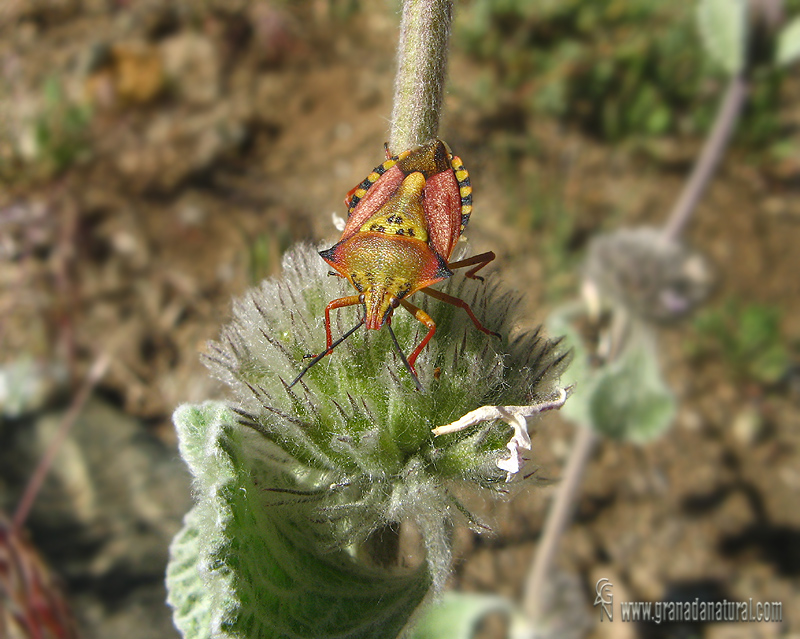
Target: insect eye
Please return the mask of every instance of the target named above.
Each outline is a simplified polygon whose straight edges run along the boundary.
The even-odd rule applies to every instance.
[[[365,303],[365,296],[363,293],[359,295],[359,302],[363,304]]]
[[[390,300],[390,304],[392,308],[396,308],[400,305],[400,300],[396,297],[392,297]]]

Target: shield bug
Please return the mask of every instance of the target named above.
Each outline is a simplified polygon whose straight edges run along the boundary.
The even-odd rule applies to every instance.
[[[434,335],[437,325],[426,312],[408,302],[406,298],[418,291],[465,310],[477,329],[490,335],[498,335],[482,325],[465,301],[429,287],[451,276],[454,269],[471,267],[466,273],[467,278],[482,279],[475,273],[496,258],[492,251],[454,262],[449,262],[457,242],[469,220],[472,209],[472,192],[468,174],[460,158],[454,155],[443,141],[435,139],[393,157],[387,152],[387,159],[346,195],[348,218],[340,242],[319,254],[335,270],[331,273],[347,279],[359,293],[330,301],[325,308],[326,349],[314,358],[289,386],[296,384],[308,370],[363,324],[374,331],[386,325],[398,354],[414,380],[417,390],[421,389],[414,365],[418,356]],[[392,314],[401,305],[429,330],[406,360],[391,328]],[[333,309],[362,304],[365,313],[360,322],[336,341],[332,339],[330,314]]]

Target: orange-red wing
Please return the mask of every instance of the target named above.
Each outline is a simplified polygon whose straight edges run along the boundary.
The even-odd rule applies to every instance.
[[[400,186],[405,176],[399,167],[395,165],[386,171],[366,192],[350,215],[340,240],[341,241],[355,234],[372,215],[376,213],[378,209],[390,199]]]
[[[446,260],[448,261],[461,234],[462,216],[461,198],[458,184],[453,171],[444,171],[428,178],[423,193],[423,203],[428,229],[430,245]]]

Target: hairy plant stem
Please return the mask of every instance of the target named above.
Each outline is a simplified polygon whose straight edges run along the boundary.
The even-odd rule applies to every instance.
[[[561,535],[566,528],[572,515],[574,501],[579,493],[579,487],[592,452],[600,439],[587,425],[581,425],[577,430],[566,468],[554,500],[550,506],[542,535],[529,571],[523,596],[523,607],[530,619],[537,620],[541,618],[546,598],[548,579]],[[703,194],[714,176],[738,122],[748,94],[748,86],[743,73],[738,73],[731,78],[708,137],[678,200],[669,215],[662,232],[665,241],[677,240],[686,228]],[[622,349],[621,345],[628,333],[614,335],[612,349],[604,365],[612,364]]]
[[[748,94],[748,86],[743,73],[733,75],[730,81],[711,130],[693,170],[669,216],[663,231],[664,239],[675,240],[679,238],[693,214],[700,199],[714,176],[738,122]]]
[[[389,142],[390,150],[395,153],[411,148],[437,136],[446,73],[447,53],[453,11],[452,0],[404,0],[398,47],[398,62]],[[400,558],[400,526],[386,525],[373,532],[360,550],[375,565],[389,567],[398,565]]]
[[[446,74],[448,45],[453,12],[452,0],[405,0],[403,4],[398,51],[398,69],[396,78],[389,144],[391,152],[396,153],[411,148],[437,136]]]
[[[83,384],[74,398],[67,412],[59,424],[56,434],[47,449],[44,456],[35,469],[16,508],[12,522],[12,530],[19,532],[24,524],[45,479],[52,465],[66,438],[94,388],[104,375],[111,361],[111,355],[107,352],[103,352],[94,362]]]
[[[580,426],[576,428],[574,441],[563,477],[548,513],[544,529],[537,547],[535,559],[527,576],[523,598],[523,609],[529,619],[536,620],[541,618],[547,594],[547,588],[551,582],[548,578],[553,560],[555,556],[560,538],[567,526],[572,515],[573,503],[579,492],[580,484],[590,457],[599,439],[598,435],[588,427]]]

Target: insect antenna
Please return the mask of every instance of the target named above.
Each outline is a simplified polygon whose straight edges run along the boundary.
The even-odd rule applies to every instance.
[[[423,389],[416,374],[410,365],[407,359],[400,348],[398,341],[391,327],[391,324],[388,320],[385,324],[388,330],[394,345],[399,356],[414,381],[417,390],[422,393]]]
[[[313,357],[312,361],[304,368],[301,372],[288,386],[288,388],[292,388],[312,367],[332,351],[335,347],[342,343],[348,337],[356,331],[360,326],[364,324],[366,317],[362,317],[360,321],[337,340],[332,343],[330,347],[321,353],[315,356],[304,356],[304,358]]]

